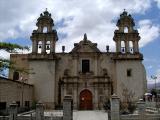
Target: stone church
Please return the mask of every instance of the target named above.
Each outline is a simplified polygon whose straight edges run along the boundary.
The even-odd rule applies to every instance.
[[[102,109],[104,102],[110,99],[111,95],[114,93],[118,95],[122,101],[126,98],[125,93],[128,92],[128,94],[134,93],[132,101],[141,99],[146,89],[146,74],[145,69],[143,63],[142,65],[143,55],[139,51],[139,43],[140,37],[138,31],[134,27],[135,25],[133,17],[125,11],[121,14],[117,22],[117,28],[114,32],[113,40],[114,40],[116,47],[116,52],[110,52],[109,47],[110,46],[106,46],[106,52],[102,52],[97,48],[97,44],[88,39],[86,33],[79,42],[74,44],[74,48],[69,52],[65,52],[65,46],[62,46],[62,52],[56,53],[55,51],[56,43],[58,40],[58,36],[56,30],[52,28],[54,27],[54,22],[50,14],[47,10],[40,14],[36,24],[37,29],[33,31],[31,36],[32,46],[32,53],[28,54],[11,54],[11,60],[15,62],[17,68],[24,68],[33,71],[34,74],[30,74],[20,73],[15,70],[10,70],[9,76],[15,80],[19,78],[16,76],[22,76],[26,79],[28,84],[32,84],[34,87],[34,91],[33,100],[38,101],[42,101],[47,108],[54,108],[58,106],[62,105],[64,96],[68,95],[72,96],[73,100],[73,105],[74,109]]]

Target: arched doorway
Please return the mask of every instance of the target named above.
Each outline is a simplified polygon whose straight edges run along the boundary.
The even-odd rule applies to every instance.
[[[89,90],[85,89],[86,90],[81,91],[80,96],[80,103],[79,108],[82,110],[89,110],[93,109],[92,98],[92,94]]]

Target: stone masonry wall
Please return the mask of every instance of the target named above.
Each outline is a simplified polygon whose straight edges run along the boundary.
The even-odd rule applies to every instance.
[[[10,103],[11,104],[14,101],[19,101],[21,106],[22,104],[22,95],[23,97],[23,105],[25,105],[25,101],[30,101],[30,106],[32,105],[33,97],[33,85],[31,85],[24,83],[24,84],[18,81],[14,81],[9,79],[3,78],[1,76],[0,81],[0,102],[6,102],[8,108]]]

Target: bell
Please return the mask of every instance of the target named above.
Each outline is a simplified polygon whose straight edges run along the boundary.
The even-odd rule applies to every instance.
[[[122,53],[125,53],[125,48],[122,48]]]
[[[40,46],[39,44],[39,48],[42,48],[41,44]]]
[[[50,48],[50,46],[48,44],[46,49],[49,50]]]

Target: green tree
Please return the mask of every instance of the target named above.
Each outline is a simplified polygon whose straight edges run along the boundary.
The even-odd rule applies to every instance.
[[[4,50],[10,53],[15,53],[19,50],[28,50],[30,49],[26,46],[21,46],[17,44],[8,43],[4,42],[0,42],[0,50]],[[9,60],[6,59],[1,56],[0,57],[0,76],[4,75],[3,74],[3,72],[2,71],[6,69],[15,69],[14,64],[15,63],[13,63]],[[26,71],[24,69],[20,69],[22,70],[18,70],[21,71]]]

